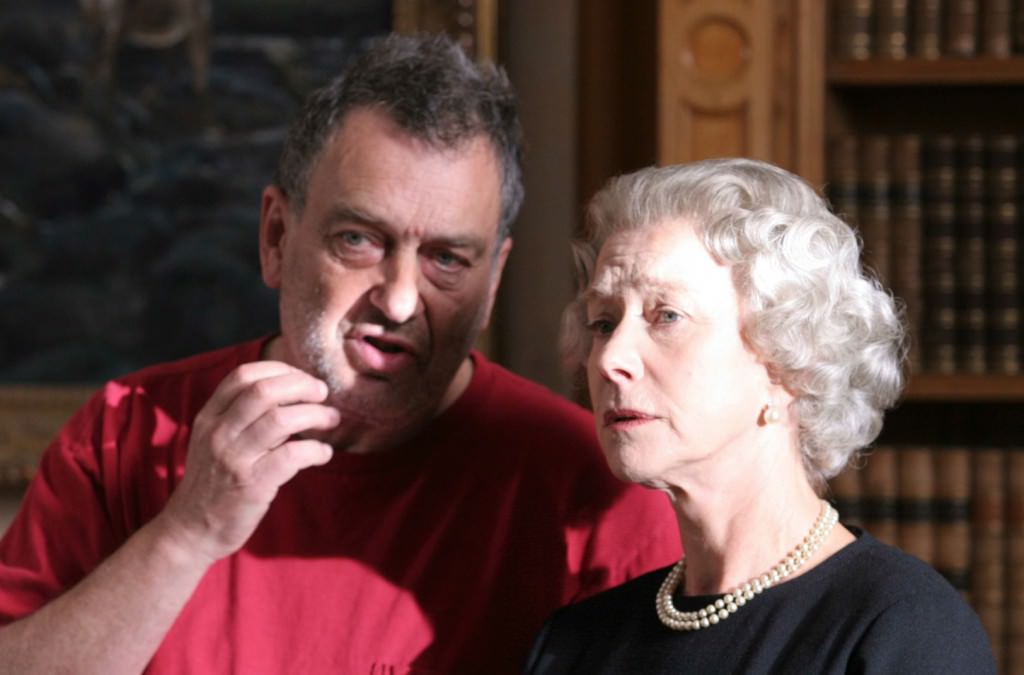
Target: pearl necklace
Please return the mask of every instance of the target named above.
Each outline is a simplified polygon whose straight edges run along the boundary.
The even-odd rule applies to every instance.
[[[675,608],[672,597],[684,577],[686,565],[685,556],[675,564],[661,585],[657,594],[656,605],[658,617],[666,627],[679,631],[692,631],[702,629],[726,619],[758,594],[791,575],[805,564],[828,537],[838,520],[838,512],[822,499],[822,507],[819,517],[809,533],[797,547],[772,568],[765,573],[748,581],[699,611],[687,612],[680,611]]]

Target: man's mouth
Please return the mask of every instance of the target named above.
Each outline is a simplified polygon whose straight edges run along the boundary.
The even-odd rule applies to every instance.
[[[409,351],[405,347],[399,344],[371,336],[366,336],[363,339],[375,348],[385,353],[392,354],[396,354]]]
[[[380,334],[372,335],[362,332],[350,335],[345,342],[346,353],[351,364],[359,371],[366,375],[385,375],[398,373],[411,365],[416,357],[416,351],[413,344],[401,337]]]

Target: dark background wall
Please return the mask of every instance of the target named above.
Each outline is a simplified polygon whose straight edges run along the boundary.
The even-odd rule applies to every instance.
[[[206,91],[198,93],[184,43],[164,50],[122,45],[116,52],[116,70],[109,84],[99,81],[96,67],[98,35],[75,0],[35,0],[0,4],[0,382],[94,382],[151,363],[263,334],[276,326],[276,300],[259,278],[257,240],[260,190],[271,178],[288,120],[306,93],[327,79],[366,38],[386,32],[391,24],[391,0],[213,0]]]

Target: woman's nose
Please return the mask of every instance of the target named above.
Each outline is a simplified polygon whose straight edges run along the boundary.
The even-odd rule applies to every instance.
[[[594,363],[603,377],[612,381],[629,381],[641,378],[644,373],[643,361],[640,355],[639,347],[642,336],[641,332],[628,321],[620,321],[605,340],[595,345],[596,350]]]

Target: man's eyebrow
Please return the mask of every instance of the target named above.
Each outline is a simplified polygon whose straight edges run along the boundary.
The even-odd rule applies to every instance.
[[[350,222],[367,225],[384,225],[385,221],[380,217],[359,208],[343,202],[340,202],[331,207],[324,221],[324,227],[329,227],[339,222]]]
[[[455,236],[453,237],[440,236],[428,239],[428,243],[435,246],[439,245],[455,249],[469,249],[476,253],[484,251],[486,247],[486,243],[481,237],[465,236]]]

